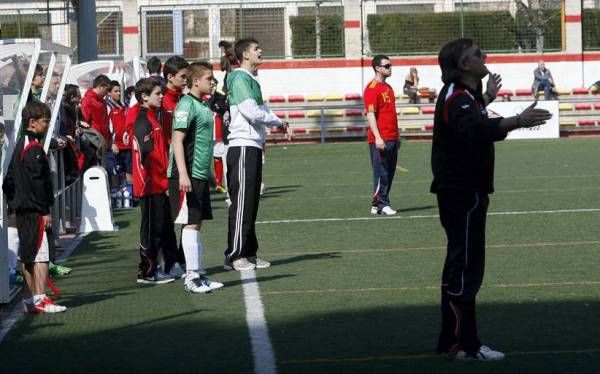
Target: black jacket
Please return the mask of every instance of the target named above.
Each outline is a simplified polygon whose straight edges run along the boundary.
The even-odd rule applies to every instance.
[[[7,197],[9,207],[19,212],[36,212],[42,215],[46,215],[50,213],[50,208],[54,202],[54,197],[49,165],[48,159],[41,143],[41,139],[34,134],[26,131],[17,143],[5,177],[3,183],[3,190]]]
[[[437,100],[434,121],[431,163],[434,178],[431,187],[431,192],[435,193],[442,190],[450,190],[469,191],[489,193],[493,193],[494,161],[494,142],[504,139],[508,133],[499,127],[500,118],[489,119],[488,115],[480,89],[476,91],[460,83],[452,83],[444,86],[441,91]]]

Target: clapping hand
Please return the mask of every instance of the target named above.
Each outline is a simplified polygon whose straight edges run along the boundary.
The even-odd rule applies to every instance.
[[[499,90],[502,86],[502,80],[500,75],[498,74],[493,73],[489,73],[488,78],[486,92],[492,100],[497,97],[497,94]]]

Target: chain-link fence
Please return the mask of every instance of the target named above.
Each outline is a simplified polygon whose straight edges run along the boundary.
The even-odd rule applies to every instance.
[[[254,37],[260,41],[264,58],[297,58],[340,57],[344,55],[344,25],[342,1],[317,1],[253,3],[209,3],[190,5],[162,6],[144,6],[140,7],[143,56],[167,56],[178,54],[188,58],[218,59],[220,55],[218,44],[220,40],[232,41],[244,37]]]
[[[123,17],[121,8],[117,7],[96,7],[96,14],[98,59],[123,60]],[[78,50],[77,47],[78,40],[77,25],[77,18],[75,14],[71,12],[69,27],[71,46],[74,51],[73,59],[77,61]]]
[[[492,52],[536,52],[561,50],[562,43],[561,0],[518,1],[512,0],[489,0],[473,1],[469,0],[439,1],[390,0],[386,1],[362,0],[363,24],[367,26],[363,31],[365,48],[363,52],[367,55],[382,53],[392,55],[434,54],[448,41],[461,37],[472,37],[484,50]]]

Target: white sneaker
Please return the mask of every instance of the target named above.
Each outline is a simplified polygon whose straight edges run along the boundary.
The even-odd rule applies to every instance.
[[[397,214],[397,211],[393,209],[389,206],[386,206],[382,208],[380,214],[385,215],[393,215]]]
[[[267,261],[254,256],[255,257],[248,257],[248,261],[256,266],[257,269],[262,269],[267,268],[271,266],[271,263]]]
[[[371,208],[370,213],[374,215],[376,215],[380,212],[378,212],[378,207],[374,206],[372,207]]]
[[[229,198],[228,197],[225,201],[227,206],[228,206],[228,207],[232,205],[231,199]]]
[[[192,293],[207,293],[211,291],[210,286],[201,278],[199,274],[195,273],[189,273],[185,275],[184,287],[184,291]]]
[[[264,193],[265,188],[266,188],[264,183],[261,183],[260,191],[260,195],[263,195]]]
[[[205,285],[206,285],[212,290],[220,289],[220,288],[224,287],[224,284],[220,282],[214,281],[212,281],[207,278],[201,277],[201,278]]]
[[[235,270],[240,271],[249,270],[253,270],[257,267],[256,266],[255,264],[250,262],[247,258],[241,258],[237,259],[232,262],[228,262],[226,259],[224,265],[224,270]]]
[[[186,272],[183,270],[178,262],[176,262],[171,268],[168,274],[170,276],[176,279],[180,279],[185,277]]]
[[[455,357],[456,360],[467,360],[490,361],[498,361],[504,359],[505,354],[501,352],[492,350],[489,346],[482,345],[479,350],[479,351],[473,354],[469,354],[462,350],[458,351]]]

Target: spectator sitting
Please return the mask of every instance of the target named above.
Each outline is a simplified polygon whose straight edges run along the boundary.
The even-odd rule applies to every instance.
[[[403,90],[405,95],[409,96],[409,103],[416,104],[420,102],[420,97],[418,87],[419,79],[417,69],[411,66],[409,74],[405,78],[405,82]]]
[[[555,83],[551,73],[545,66],[545,62],[540,60],[538,63],[538,67],[534,71],[534,81],[532,87],[532,94],[536,99],[538,91],[543,90],[544,92],[544,100],[556,100],[557,98],[555,94]]]

